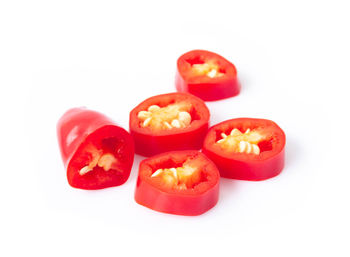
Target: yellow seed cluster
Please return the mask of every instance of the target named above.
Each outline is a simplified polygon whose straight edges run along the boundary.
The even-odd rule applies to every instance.
[[[161,177],[164,183],[168,185],[169,186],[174,187],[180,189],[186,189],[192,185],[194,181],[199,180],[199,175],[197,172],[196,174],[197,168],[187,164],[184,164],[182,167],[172,168],[159,169],[154,172],[151,176],[152,178],[157,177]]]
[[[141,111],[138,113],[138,117],[141,122],[141,127],[155,127],[163,129],[182,128],[186,127],[190,125],[192,119],[190,114],[186,111],[182,111],[182,106],[177,104],[172,104],[165,107],[160,107],[157,105],[152,105],[148,107],[147,111]]]
[[[223,148],[232,150],[236,152],[259,155],[260,153],[260,149],[258,145],[259,142],[265,138],[257,131],[252,131],[248,128],[245,133],[243,133],[239,130],[235,128],[229,133],[231,134],[227,135],[225,133],[221,133],[221,139],[216,142],[216,143],[220,144]]]
[[[95,154],[93,157],[92,161],[87,165],[80,169],[79,172],[80,175],[84,175],[91,171],[97,166],[102,168],[106,171],[108,171],[110,170],[112,165],[117,161],[113,154],[109,153],[105,153],[107,154]]]
[[[193,63],[192,68],[197,74],[201,75],[205,75],[211,78],[220,77],[224,75],[224,74],[220,72],[219,67],[217,64],[210,62],[206,62],[202,64],[194,64]]]

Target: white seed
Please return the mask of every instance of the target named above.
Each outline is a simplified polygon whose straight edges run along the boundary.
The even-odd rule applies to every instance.
[[[256,144],[252,144],[253,152],[254,154],[259,155],[260,153],[260,149]]]
[[[225,138],[219,140],[215,143],[221,143],[225,141]]]
[[[182,183],[178,185],[177,188],[181,190],[186,190],[187,188],[186,184]]]
[[[177,179],[177,169],[176,168],[172,168],[168,170],[172,172],[174,177]]]
[[[161,108],[157,105],[151,105],[148,109],[149,112],[153,112],[160,109]]]
[[[146,127],[150,122],[152,118],[151,117],[147,118],[143,123],[143,126]]]
[[[147,111],[140,111],[138,114],[138,118],[143,120],[151,116],[151,113]]]
[[[109,171],[112,165],[116,160],[113,154],[109,153],[102,155],[99,160],[97,164],[98,166],[102,168],[106,171]]]
[[[163,124],[166,126],[164,127],[167,127],[169,129],[173,128],[172,127],[166,120]]]
[[[248,142],[246,142],[247,150],[246,148],[246,153],[249,153],[247,154],[251,153],[252,149],[252,145]]]
[[[155,171],[151,176],[151,177],[155,177],[159,175],[159,174],[163,172],[163,169],[159,169]]]
[[[241,131],[235,128],[231,131],[230,135],[235,136],[241,135],[243,133],[239,132]]]
[[[217,70],[215,69],[210,70],[206,75],[209,76],[207,77],[214,78],[217,74]]]
[[[208,63],[205,63],[201,64],[193,64],[192,67],[194,69],[198,72],[203,73],[207,72],[209,69],[209,65]]]
[[[179,112],[178,117],[179,121],[180,121],[186,126],[188,126],[191,122],[191,115],[187,112]]]
[[[255,131],[253,131],[249,133],[249,141],[256,144],[261,141],[264,137],[262,135]]]
[[[180,120],[175,119],[173,121],[172,119],[171,125],[176,128],[180,128],[181,126],[180,122],[178,121]]]
[[[84,175],[90,171],[92,170],[89,166],[85,166],[81,169],[80,169],[79,173],[80,175]]]
[[[246,147],[246,142],[244,141],[240,141],[239,146],[239,152],[243,153],[245,151]]]
[[[234,147],[237,152],[250,154],[251,153],[258,155],[260,154],[260,149],[256,142],[260,142],[259,141],[261,137],[260,134],[254,131],[253,132],[248,128],[245,132],[244,134],[239,130],[235,128],[231,130],[230,135],[226,135],[225,133],[221,133],[221,137],[223,138],[215,142],[217,143],[221,143],[225,142],[225,145],[232,147]],[[256,138],[259,139],[255,141],[251,139],[254,134],[254,139]],[[237,145],[237,141],[239,141],[238,147]],[[255,136],[256,133],[259,136]]]

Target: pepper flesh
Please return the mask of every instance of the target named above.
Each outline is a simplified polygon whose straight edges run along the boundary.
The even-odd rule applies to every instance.
[[[156,155],[144,160],[140,164],[139,171],[135,193],[135,199],[137,203],[154,210],[162,212],[180,215],[199,215],[205,212],[217,204],[219,193],[219,172],[214,163],[207,158],[204,154],[196,151],[173,151]]]
[[[145,156],[149,156],[168,151],[181,150],[200,149],[205,135],[208,130],[210,113],[204,102],[200,99],[192,95],[183,93],[171,93],[151,97],[145,100],[133,109],[130,113],[130,118],[129,122],[130,132],[134,139],[135,143],[136,153]]]
[[[203,50],[194,50],[181,55],[177,62],[177,69],[175,83],[177,91],[190,93],[206,101],[211,101],[223,99],[237,95],[240,91],[240,84],[237,77],[237,70],[233,64],[221,56],[215,53]]]
[[[222,177],[245,180],[264,180],[276,176],[282,171],[284,164],[285,135],[283,131],[277,124],[272,121],[263,119],[243,118],[239,118],[222,122],[210,128],[204,140],[202,151],[216,164],[220,171]]]

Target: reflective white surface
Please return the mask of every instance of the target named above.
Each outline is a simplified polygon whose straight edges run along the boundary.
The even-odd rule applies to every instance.
[[[349,39],[348,26],[350,18],[344,1],[258,1],[137,1],[1,1],[0,6],[0,23],[1,175],[0,183],[1,205],[0,220],[1,256],[126,256],[138,254],[145,256],[304,256],[324,254],[328,256],[348,256],[349,207],[349,166],[342,163],[348,160],[349,94],[346,89],[349,85]],[[68,185],[58,149],[55,126],[59,117],[70,107],[83,106],[102,112],[116,120],[123,128],[128,128],[129,111],[148,96],[175,91],[174,80],[177,57],[191,49],[206,49],[222,55],[236,65],[243,89],[237,97],[208,103],[211,113],[211,125],[233,117],[252,117],[272,119],[279,124],[287,135],[286,166],[280,176],[261,182],[238,181],[222,179],[220,200],[216,207],[201,216],[193,217],[172,216],[152,211],[134,203],[133,196],[139,163],[142,157],[136,156],[130,179],[123,186],[96,191],[75,190]]]

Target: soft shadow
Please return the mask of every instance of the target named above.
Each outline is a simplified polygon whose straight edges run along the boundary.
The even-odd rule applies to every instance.
[[[248,89],[250,88],[253,82],[252,83],[251,76],[248,76],[250,75],[244,73],[240,73],[239,76],[239,80],[241,87],[240,95],[243,91],[243,93]]]
[[[146,158],[146,157],[136,154],[135,153],[133,166],[132,168],[129,179],[128,180],[126,183],[136,183],[136,181],[138,174],[139,166],[140,162]]]
[[[242,181],[232,179],[222,178],[221,176],[220,181],[220,194],[219,199],[220,197],[219,203],[225,201],[225,199],[228,199],[232,197],[232,194],[237,193],[240,187],[240,183],[242,183]]]
[[[303,149],[301,148],[299,143],[296,138],[290,138],[288,137],[285,148],[285,168],[286,168],[290,166],[294,163],[297,163],[300,158],[303,154]]]

